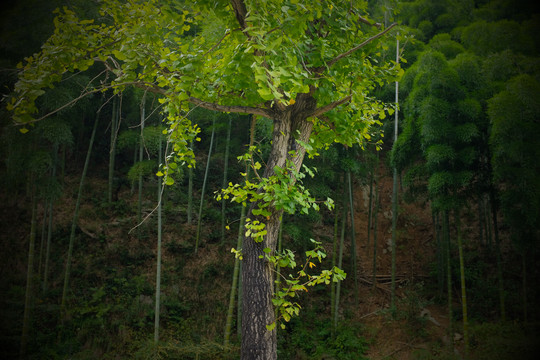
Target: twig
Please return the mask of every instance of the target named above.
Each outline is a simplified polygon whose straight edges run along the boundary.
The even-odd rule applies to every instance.
[[[377,39],[382,36],[388,32],[394,27],[398,24],[394,23],[381,32],[369,38],[360,44],[349,50],[337,56],[331,60],[327,63],[327,66],[330,67],[338,61],[363,47],[369,43]]]

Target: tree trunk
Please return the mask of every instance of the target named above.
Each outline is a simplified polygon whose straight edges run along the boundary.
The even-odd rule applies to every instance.
[[[112,204],[113,198],[113,186],[115,163],[116,144],[118,125],[118,98],[116,95],[113,100],[112,109],[111,123],[110,130],[111,131],[110,138],[109,162],[108,185],[108,202]]]
[[[223,177],[222,188],[226,188],[228,180],[228,169],[229,151],[230,147],[231,125],[232,120],[229,116],[225,146],[224,162]],[[226,218],[225,214],[226,204],[226,200],[222,198],[222,213],[221,218],[222,216],[221,233],[221,243],[224,244],[225,240],[225,236]]]
[[[348,182],[350,210],[351,230],[351,251],[352,269],[354,280],[354,294],[355,304],[358,305],[359,303],[359,291],[358,287],[357,264],[357,256],[355,235],[354,214],[354,207],[352,186],[352,182],[350,170],[347,173]]]
[[[224,348],[229,346],[232,325],[232,321],[234,310],[234,305],[237,289],[238,287],[238,300],[237,307],[238,311],[237,318],[237,332],[239,339],[241,333],[240,329],[241,323],[241,299],[242,293],[241,280],[239,276],[241,272],[241,262],[237,256],[235,259],[232,283],[225,328],[224,337]],[[239,225],[236,250],[240,250],[242,248],[246,211],[246,206],[242,206]],[[251,123],[249,149],[250,149],[254,142],[254,138],[256,118],[254,116]],[[250,170],[249,166],[246,166],[246,179],[250,179]],[[229,131],[231,126],[229,122]]]
[[[192,223],[193,195],[193,168],[190,164],[188,170],[188,196],[187,217],[187,223],[190,224]],[[190,146],[193,150],[193,141],[190,142]]]
[[[469,357],[468,356],[469,348],[469,338],[468,315],[467,300],[466,293],[465,270],[464,260],[462,239],[461,232],[461,225],[459,211],[455,211],[455,216],[457,236],[458,247],[460,267],[461,298],[462,307],[463,325],[463,334],[465,354],[465,358]]]
[[[162,242],[162,194],[162,179],[158,178],[157,194],[158,200],[158,205],[157,214],[158,218],[157,231],[157,248],[156,271],[156,284],[155,305],[154,338],[154,342],[156,345],[159,341],[160,311],[161,278]],[[160,134],[159,145],[158,163],[162,163],[162,137]]]
[[[26,287],[25,302],[21,340],[20,349],[20,359],[26,359],[27,351],[27,347],[29,335],[33,300],[33,278],[35,246],[37,214],[37,198],[34,181],[32,178],[31,182],[32,194],[31,193],[32,201],[32,209],[31,226],[29,243],[28,258],[27,274]]]
[[[340,235],[340,240],[338,260],[338,268],[342,269],[342,264],[344,244],[346,226],[347,212],[347,201],[345,187],[343,190],[343,198],[342,219]],[[340,298],[341,282],[338,282],[336,288],[335,308],[334,312],[334,316],[332,320],[336,330],[337,327],[339,311],[339,302]]]
[[[67,295],[67,291],[69,286],[69,281],[71,266],[72,255],[75,239],[75,234],[78,221],[79,212],[83,189],[87,171],[88,169],[94,141],[99,119],[101,108],[101,106],[96,114],[94,125],[88,147],[88,149],[81,177],[76,203],[74,211],[67,254],[63,288],[60,310],[61,319],[63,319]]]
[[[138,160],[142,163],[144,156],[144,129],[146,116],[145,113],[146,106],[145,108],[146,91],[142,98],[140,106],[140,136],[139,153]],[[142,201],[143,183],[143,179],[142,172],[139,172],[138,181],[138,203],[137,218],[138,216],[137,225],[138,223],[137,232],[138,238],[141,239],[142,237]]]
[[[339,227],[339,212],[336,205],[335,210],[334,229],[333,240],[332,263],[332,268],[338,265],[337,264],[338,241]],[[335,334],[336,328],[335,324],[333,320],[335,317],[335,305],[336,283],[332,281],[331,284],[331,302],[330,306],[331,310],[332,328],[331,326],[332,332],[332,338],[335,338]]]
[[[224,347],[228,347],[230,342],[230,338],[232,326],[232,322],[234,311],[234,307],[239,278],[240,266],[240,260],[237,258],[235,258],[232,283],[230,295],[229,300],[229,305],[228,309],[224,334]],[[241,249],[242,246],[243,232],[245,221],[246,207],[242,205],[240,220],[237,242],[237,250]],[[240,291],[238,296],[241,296]]]
[[[48,202],[48,214],[49,212],[48,222],[47,237],[46,242],[45,257],[43,275],[43,292],[47,291],[48,285],[48,278],[50,255],[50,249],[52,236],[53,218],[53,199],[51,198]],[[56,178],[56,171],[58,159],[58,144],[54,144],[53,153],[52,175],[51,173],[52,180]]]
[[[449,323],[448,330],[449,342],[449,346],[450,352],[453,352],[453,322],[452,299],[452,288],[451,261],[450,250],[451,248],[449,232],[449,226],[448,211],[445,210],[443,213],[443,232],[445,240],[446,245],[446,249],[445,253],[447,270],[446,268],[447,282],[447,297],[448,309]]]
[[[375,196],[375,208],[373,216],[374,223],[373,242],[373,267],[372,271],[373,281],[373,286],[374,291],[376,289],[377,281],[376,277],[377,269],[377,246],[378,224],[378,214],[380,207],[380,189],[379,182],[377,179],[376,183]],[[393,300],[391,303],[391,310],[393,311],[395,310]],[[395,277],[393,271],[391,276]]]
[[[495,241],[495,250],[497,266],[498,290],[499,295],[500,313],[501,319],[504,323],[506,320],[505,299],[503,278],[502,263],[501,248],[498,230],[497,211],[497,205],[494,193],[495,191],[492,187],[490,194],[491,211],[494,237]]]
[[[198,215],[198,220],[196,236],[195,253],[197,253],[199,245],[202,222],[202,211],[204,204],[204,198],[205,194],[210,162],[212,153],[212,149],[214,141],[215,133],[215,117],[212,123],[212,129],[211,138],[205,172],[202,186],[200,204]]]
[[[445,247],[443,243],[441,231],[440,220],[440,213],[433,210],[432,216],[434,227],[436,242],[436,248],[437,270],[437,281],[438,295],[440,299],[443,299],[444,289],[444,283],[445,267],[444,260],[445,262],[444,251]]]
[[[527,253],[524,249],[521,253],[522,257],[522,306],[523,322],[526,324],[528,321],[527,290],[527,261],[526,257]]]
[[[270,254],[274,254],[276,249],[282,212],[274,208],[270,208],[272,213],[268,218],[259,220],[266,224],[267,233],[264,237],[262,242],[256,242],[251,238],[244,239],[242,272],[243,294],[242,337],[241,356],[242,360],[266,360],[277,359],[277,333],[275,328],[269,332],[266,326],[275,322],[275,312],[271,301],[274,287],[274,271],[264,258],[259,258],[260,254],[264,256],[263,249],[267,248],[271,250]],[[289,156],[288,152],[296,147],[290,136],[298,132],[299,140],[307,142],[312,131],[312,123],[288,110],[276,114],[272,138],[272,147],[263,177],[269,177],[275,174],[275,166],[285,167],[287,158],[289,158],[299,170],[306,150],[299,146],[294,156]],[[258,203],[253,203],[247,217],[253,220],[259,217],[252,214]],[[295,109],[299,109],[302,105],[298,100]]]
[[[391,256],[391,308],[394,312],[396,308],[395,300],[396,296],[396,250],[397,230],[396,232],[398,213],[398,174],[397,169],[394,165],[393,172],[393,182],[392,205],[392,226],[391,249],[392,253]],[[396,143],[398,136],[398,114],[399,92],[399,84],[396,80],[395,85],[395,100],[396,108],[394,122],[394,143]],[[399,63],[399,38],[396,39],[396,63]]]

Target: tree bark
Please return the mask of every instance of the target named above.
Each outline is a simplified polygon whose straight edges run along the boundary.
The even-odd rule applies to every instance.
[[[264,360],[277,359],[277,333],[275,328],[270,331],[265,327],[275,322],[275,314],[272,300],[274,285],[274,271],[265,259],[258,258],[264,254],[263,249],[267,248],[271,249],[271,254],[275,253],[281,221],[282,211],[271,207],[272,214],[268,218],[259,220],[265,223],[267,232],[262,242],[256,242],[251,238],[244,239],[242,272],[243,294],[241,359],[246,360]],[[301,166],[305,152],[302,146],[295,146],[295,140],[291,138],[291,134],[299,134],[298,139],[305,142],[309,139],[313,124],[302,115],[303,112],[314,105],[309,96],[303,97],[299,95],[300,100],[293,107],[289,107],[282,111],[276,112],[273,118],[274,126],[272,138],[272,147],[263,177],[267,178],[275,174],[275,166],[285,167],[287,159],[291,160],[298,170]],[[257,203],[253,203],[249,210],[247,218],[258,219],[253,214],[253,210],[257,208]],[[287,153],[296,147],[296,153],[292,156]]]

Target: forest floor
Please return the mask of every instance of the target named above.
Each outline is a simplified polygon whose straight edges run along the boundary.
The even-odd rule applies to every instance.
[[[361,323],[365,329],[369,345],[367,356],[370,360],[417,359],[424,351],[431,356],[447,345],[448,312],[445,305],[438,305],[423,298],[422,285],[429,276],[428,264],[432,263],[435,251],[432,221],[429,206],[400,203],[396,258],[397,302],[399,313],[393,320],[390,315],[391,234],[392,216],[391,208],[392,190],[392,179],[387,169],[381,166],[380,172],[380,207],[377,226],[376,269],[377,284],[373,289],[373,239],[367,242],[369,187],[357,183],[354,192],[355,222],[358,263],[357,279],[360,291],[359,301],[351,320]],[[99,239],[101,233],[107,232],[107,238],[116,240],[99,245],[111,248],[109,254],[116,252],[112,247],[124,242],[133,242],[128,246],[132,252],[140,251],[144,245],[123,234],[126,227],[117,219],[108,219],[106,228],[93,203],[87,203],[82,206],[79,229],[91,239]],[[195,276],[210,264],[222,262],[222,248],[212,245],[201,248],[201,255],[186,263],[183,269],[183,275],[190,285],[200,282]],[[8,214],[3,211],[4,227],[24,238],[26,233],[15,225],[28,223],[22,204],[8,207],[19,211]],[[71,220],[74,197],[66,197],[57,208],[56,220],[67,228]],[[198,291],[191,291],[193,297],[201,296],[228,299],[230,274],[226,274],[227,281],[222,281],[202,295]],[[19,280],[23,280],[25,255],[3,263],[2,271],[20,274]],[[6,237],[2,243],[7,253],[25,253],[25,245],[8,241]],[[89,179],[88,189],[100,194],[106,185],[104,180]],[[75,189],[77,184],[76,179],[67,179],[67,187]],[[213,330],[207,327],[208,336],[212,337],[217,331],[221,331],[220,327]],[[170,243],[171,233],[164,232],[164,243]],[[182,228],[181,233],[194,232],[196,227]],[[325,227],[319,230],[327,234],[333,231]],[[198,301],[194,298],[187,300]]]
[[[367,357],[372,360],[395,359],[405,360],[417,358],[424,350],[431,354],[448,342],[447,332],[448,324],[447,306],[434,304],[422,298],[421,289],[429,274],[428,266],[435,256],[434,237],[434,229],[432,224],[431,211],[428,205],[399,203],[396,248],[396,305],[399,310],[395,320],[390,318],[391,274],[392,202],[393,180],[388,170],[382,165],[378,173],[382,175],[379,180],[380,209],[378,213],[376,257],[376,289],[373,288],[374,223],[372,224],[371,241],[366,241],[368,233],[369,185],[357,185],[355,196],[355,224],[357,244],[360,293],[360,302],[355,315],[372,336]]]

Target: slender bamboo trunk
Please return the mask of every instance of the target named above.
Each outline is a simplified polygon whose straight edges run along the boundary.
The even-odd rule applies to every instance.
[[[215,131],[215,117],[212,122],[212,131],[211,138],[206,166],[201,193],[200,205],[199,209],[197,230],[196,237],[195,252],[197,254],[200,240],[201,229],[202,223],[202,213],[204,202],[204,198],[205,194],[210,162],[212,153],[212,149],[214,141]]]
[[[374,221],[373,244],[373,266],[372,271],[373,279],[373,289],[375,289],[377,282],[376,278],[377,270],[377,248],[378,226],[378,214],[380,206],[380,192],[379,181],[377,180],[375,184],[376,185],[375,192],[375,198]],[[391,308],[393,311],[394,309],[392,306]]]
[[[75,239],[76,228],[78,223],[78,218],[84,183],[89,165],[96,133],[99,121],[100,111],[101,113],[101,106],[97,112],[92,133],[90,139],[87,153],[81,177],[74,213],[72,223],[68,248],[68,253],[67,253],[63,287],[60,310],[61,319],[63,319],[65,310],[70,273],[71,268],[72,256]]]
[[[27,272],[26,287],[25,302],[22,331],[20,347],[20,359],[26,359],[27,353],[27,348],[29,337],[31,318],[31,312],[32,314],[34,291],[33,283],[34,273],[33,275],[34,267],[35,245],[37,218],[37,198],[34,180],[31,178],[31,189],[32,205],[31,225],[29,243]]]
[[[111,123],[110,132],[111,132],[110,137],[109,164],[108,183],[108,192],[107,194],[109,203],[112,203],[113,197],[113,186],[115,163],[116,142],[117,132],[117,117],[118,109],[117,111],[118,101],[116,95],[113,100],[112,109]]]
[[[493,188],[490,193],[491,212],[492,218],[494,239],[495,241],[495,250],[497,266],[498,290],[499,295],[500,315],[502,321],[505,322],[506,320],[505,295],[502,265],[501,246],[499,237],[497,215],[497,205]]]
[[[367,238],[367,247],[369,248],[371,240],[371,232],[373,224],[373,213],[373,187],[375,176],[375,166],[374,166],[372,161],[370,160],[371,167],[370,176],[369,188],[368,207],[368,215]]]
[[[452,298],[451,260],[450,251],[451,250],[450,241],[448,211],[445,210],[443,216],[443,233],[445,238],[446,248],[445,254],[447,267],[446,271],[447,277],[447,299],[448,309],[449,325],[448,330],[449,348],[449,352],[453,354],[453,321]]]
[[[230,147],[230,143],[231,129],[232,119],[229,117],[226,140],[225,144],[224,165],[223,176],[222,189],[227,187],[229,153]],[[226,219],[225,213],[226,205],[226,200],[222,198],[222,214],[221,218],[222,222],[221,227],[221,242],[223,245],[225,241]]]
[[[193,203],[193,167],[190,165],[188,168],[188,197],[187,218],[187,223],[190,224],[192,223]],[[193,141],[190,142],[190,147],[193,148]]]
[[[488,249],[492,249],[492,242],[493,236],[492,221],[486,220],[485,222],[486,224],[486,241]],[[491,199],[491,195],[486,199],[488,200],[484,199],[484,211],[487,220],[489,218],[489,209],[491,206],[492,201],[495,201],[495,199]]]
[[[162,187],[162,182],[161,178],[158,178],[157,194],[158,200],[158,204],[157,215],[158,219],[157,230],[157,249],[156,282],[155,309],[154,330],[154,342],[156,345],[159,341],[160,313],[160,305],[161,283],[161,271],[162,249],[162,194],[163,196]],[[162,163],[162,137],[160,134],[159,144],[158,163]]]
[[[237,334],[240,339],[241,332],[241,299],[242,295],[241,288],[241,279],[239,275],[241,270],[241,260],[235,257],[235,259],[231,289],[229,300],[229,304],[226,321],[224,336],[224,346],[226,347],[229,345],[234,311],[234,306],[237,287],[238,287],[238,302],[237,307],[238,311],[237,318]],[[238,231],[236,250],[238,250],[242,248],[245,220],[247,208],[246,206],[242,206]],[[251,128],[249,149],[253,145],[254,141],[255,122],[257,118],[253,117]],[[250,174],[249,167],[246,167],[246,179],[249,179]]]
[[[43,274],[43,292],[47,291],[48,287],[48,278],[50,255],[50,250],[52,237],[53,217],[53,199],[51,198],[48,203],[48,211],[49,215],[48,220],[47,239],[46,241],[45,260]],[[53,158],[53,164],[51,176],[53,180],[56,176],[56,171],[58,156],[58,144],[55,144],[53,149],[54,153]]]
[[[336,206],[334,210],[335,214],[334,225],[333,243],[332,260],[332,269],[337,265],[337,260],[339,228],[339,211],[336,203]],[[336,283],[332,281],[331,284],[331,302],[330,306],[331,310],[332,328],[332,338],[335,338],[336,325],[333,320],[335,317],[336,287]]]
[[[344,186],[343,191],[343,200],[341,225],[340,238],[339,252],[338,263],[338,268],[342,269],[345,233],[346,227],[348,210],[347,209],[347,192]],[[335,308],[334,313],[334,318],[332,319],[334,324],[334,328],[337,328],[339,311],[339,304],[341,288],[341,282],[338,282],[336,288]]]
[[[237,308],[237,339],[238,337],[240,344],[242,340],[242,322],[243,310],[242,312],[243,304],[243,290],[242,275],[241,277],[242,271],[242,263],[240,260],[239,264],[238,285]],[[245,221],[245,216],[244,219]]]
[[[145,121],[146,117],[145,113],[146,105],[145,107],[146,91],[142,98],[140,106],[140,133],[139,154],[138,158],[141,163],[144,158],[144,133]],[[137,232],[138,238],[141,239],[142,237],[142,225],[141,227],[142,219],[142,203],[143,183],[143,179],[142,172],[139,172],[138,181],[138,196],[137,225],[138,223]]]
[[[440,299],[443,299],[444,288],[445,264],[445,246],[443,242],[441,231],[440,218],[440,213],[433,210],[432,215],[433,223],[435,228],[436,244],[437,271],[437,279],[438,295]]]
[[[46,238],[46,233],[48,221],[48,211],[49,207],[48,206],[49,201],[47,199],[45,206],[44,205],[43,217],[41,227],[40,245],[39,248],[38,264],[37,269],[37,278],[41,280],[41,271],[42,267],[43,255]]]
[[[478,220],[479,240],[480,244],[481,244],[486,247],[484,232],[485,226],[484,224],[485,216],[483,212],[483,208],[482,199],[483,195],[482,193],[478,195],[477,209],[478,213]]]
[[[523,250],[522,253],[522,306],[523,318],[523,322],[526,323],[528,322],[528,316],[527,295],[527,267],[526,254],[527,254],[525,250]]]
[[[465,270],[463,250],[463,241],[461,233],[461,224],[459,211],[455,211],[455,217],[456,227],[458,247],[460,267],[461,296],[462,309],[463,323],[463,334],[465,354],[465,358],[469,357],[468,356],[469,350],[469,334],[468,315],[467,298],[466,293]]]
[[[357,262],[356,245],[355,236],[354,213],[353,192],[352,187],[352,183],[350,171],[347,172],[349,192],[350,213],[351,227],[351,247],[352,265],[352,269],[354,277],[354,293],[355,303],[359,305],[359,292],[358,285],[357,266]]]
[[[232,326],[232,321],[233,317],[236,294],[237,287],[239,286],[238,282],[241,262],[238,258],[235,258],[234,268],[233,272],[233,276],[229,301],[229,305],[228,309],[224,334],[224,347],[229,346]],[[237,241],[236,249],[241,249],[242,245],[243,233],[245,222],[246,211],[246,207],[242,205]],[[239,296],[241,295],[239,289]]]
[[[396,252],[397,230],[396,231],[398,215],[398,174],[397,169],[394,165],[393,172],[393,182],[392,205],[392,220],[391,257],[391,308],[394,313],[396,306]],[[398,136],[398,115],[399,93],[399,84],[397,80],[395,83],[395,101],[396,107],[394,123],[394,144],[396,143]],[[396,63],[399,63],[399,37],[396,40]]]

